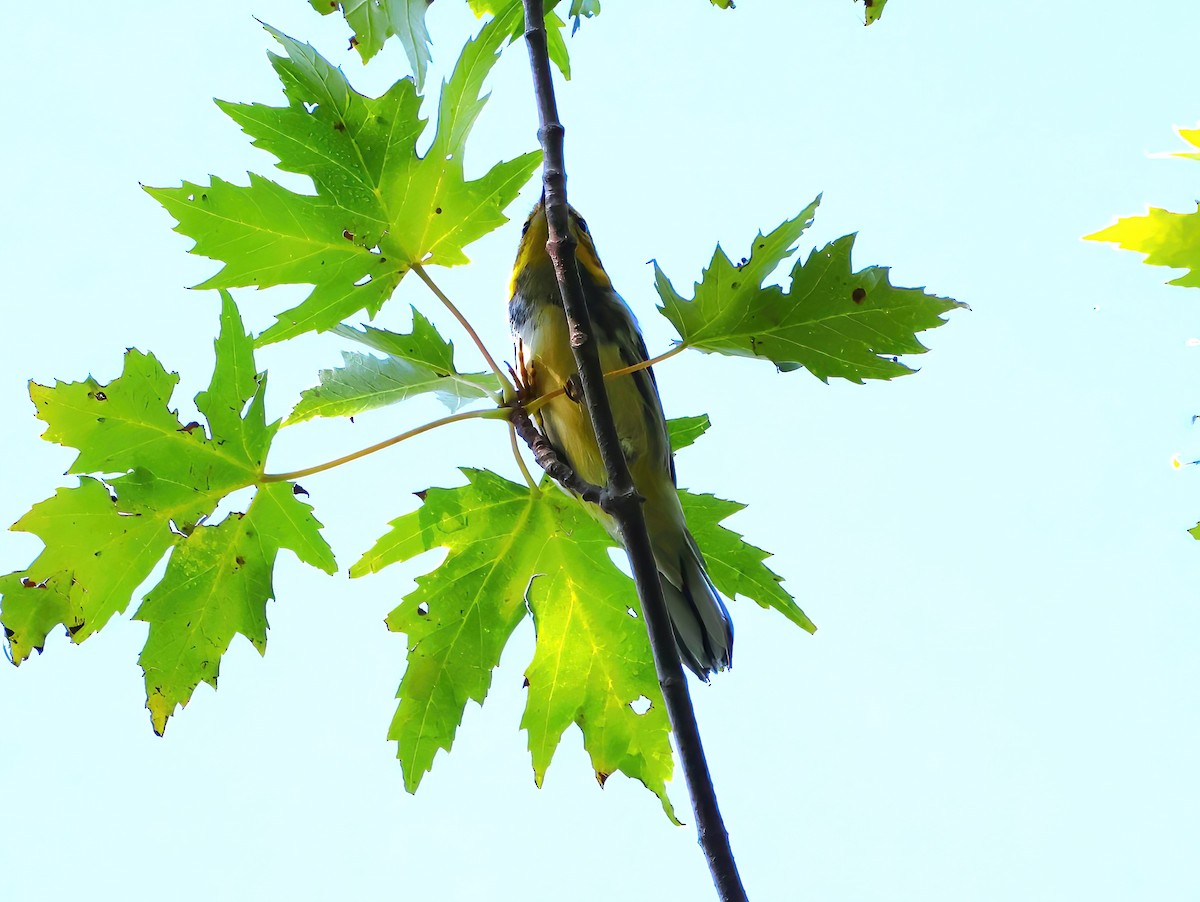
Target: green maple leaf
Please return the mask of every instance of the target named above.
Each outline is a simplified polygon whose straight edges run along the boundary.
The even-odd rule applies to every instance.
[[[408,635],[408,665],[398,691],[399,704],[388,737],[397,741],[407,787],[414,792],[440,749],[450,750],[468,700],[483,703],[506,642],[527,611],[533,616],[537,632],[536,651],[526,673],[529,693],[521,725],[527,732],[536,783],[541,784],[565,729],[578,724],[600,783],[617,770],[643,783],[659,797],[668,816],[675,818],[665,788],[673,766],[667,734],[668,726],[634,583],[613,565],[607,551],[616,545],[580,503],[547,483],[536,493],[487,471],[466,469],[467,486],[423,492],[423,507],[392,522],[390,531],[350,569],[352,577],[367,574],[441,546],[450,551],[442,566],[425,576],[388,618],[389,628]],[[691,528],[706,555],[714,581],[731,599],[740,594],[779,610],[808,630],[814,629],[763,562],[767,554],[718,524],[742,505],[680,491]],[[681,443],[690,442],[707,428],[706,416],[671,421],[671,435]]]
[[[1122,218],[1109,227],[1085,236],[1086,240],[1116,243],[1122,249],[1135,251],[1146,255],[1145,264],[1185,269],[1186,273],[1168,283],[1186,287],[1200,287],[1200,202],[1196,211],[1184,214],[1151,207],[1146,215]],[[1178,133],[1192,146],[1200,148],[1200,129],[1193,130],[1181,129]],[[1179,152],[1176,156],[1192,159],[1200,159],[1200,154]]]
[[[1169,284],[1187,287],[1200,287],[1200,203],[1194,212],[1183,214],[1152,207],[1146,215],[1121,218],[1113,225],[1084,237],[1088,240],[1116,243],[1122,249],[1135,251],[1146,255],[1144,262],[1148,265],[1163,266],[1188,270],[1185,274],[1169,281]]]
[[[520,726],[527,731],[536,783],[540,786],[563,734],[572,723],[580,727],[593,768],[601,785],[617,770],[639,780],[658,796],[668,817],[677,822],[665,788],[674,767],[668,738],[669,725],[634,583],[614,566],[607,552],[614,542],[577,501],[546,485],[541,501],[552,510],[554,532],[544,548],[527,595],[537,634],[536,652],[526,671],[528,698]],[[638,713],[638,703],[650,705]]]
[[[669,441],[672,451],[676,452],[692,444],[709,429],[711,422],[707,414],[702,414],[696,416],[675,418],[668,421],[668,427]]]
[[[231,299],[226,298],[221,337],[217,340],[218,362],[210,388],[196,398],[212,429],[211,439],[198,424],[184,425],[168,406],[179,376],[167,372],[152,355],[129,349],[121,376],[103,386],[93,379],[51,386],[30,385],[38,416],[49,425],[43,438],[80,451],[67,473],[105,475],[104,481],[83,475],[76,487],[60,489],[53,497],[36,505],[12,528],[36,534],[47,546],[27,570],[3,577],[3,617],[16,664],[43,645],[48,629],[65,622],[75,643],[83,641],[128,605],[133,592],[180,536],[213,511],[223,495],[251,484],[259,474],[275,428],[264,423],[261,384],[246,356],[249,340],[243,335]],[[28,591],[44,584],[54,591]],[[251,402],[244,420],[239,413]],[[61,598],[50,604],[50,593]]]
[[[134,618],[150,624],[148,639],[138,660],[145,673],[147,702],[155,732],[161,735],[176,707],[186,705],[200,681],[216,687],[220,662],[235,634],[243,634],[261,653],[265,653],[267,623],[266,602],[274,597],[272,575],[279,549],[289,548],[304,562],[330,573],[337,571],[332,552],[319,533],[321,524],[311,515],[311,507],[294,497],[292,484],[274,483],[259,487],[247,511],[229,515],[215,526],[198,526],[173,552],[162,580],[147,593]]]
[[[159,642],[201,607],[188,601],[218,592],[191,565],[214,547],[213,533],[228,534],[248,519],[259,535],[260,548],[229,542],[261,574],[264,557],[274,562],[274,549],[290,547],[304,560],[328,570],[335,565],[305,506],[290,498],[290,484],[260,490],[248,515],[233,514],[217,527],[201,525],[225,495],[259,481],[271,441],[280,424],[265,422],[265,377],[255,370],[252,338],[246,334],[232,299],[224,293],[213,380],[195,399],[208,425],[208,435],[200,423],[183,424],[168,405],[179,376],[168,373],[152,355],[130,349],[121,375],[103,386],[90,378],[81,382],[30,387],[39,417],[49,425],[43,437],[80,451],[68,472],[79,475],[79,483],[34,506],[13,528],[39,536],[46,547],[26,570],[0,577],[0,615],[15,665],[43,646],[49,630],[62,623],[75,643],[81,642],[126,609],[134,594],[165,554],[172,552],[164,582],[147,597],[169,594],[180,621],[151,619],[151,639]],[[209,654],[195,681],[216,675],[216,659]],[[150,700],[159,732],[166,720]],[[175,678],[186,680],[182,658],[176,662]],[[217,623],[207,618],[202,628],[215,630]]]
[[[723,521],[747,507],[739,502],[721,499],[710,494],[697,494],[680,488],[678,492],[689,530],[704,553],[707,571],[720,592],[731,599],[740,595],[752,599],[762,607],[776,609],[806,631],[813,633],[817,628],[781,585],[781,578],[764,564],[770,553],[750,544],[739,534],[722,525]],[[667,422],[672,451],[676,452],[694,443],[711,425],[709,417],[704,414],[698,416],[674,418]]]
[[[361,331],[345,325],[337,326],[333,332],[388,354],[385,359],[366,354],[343,352],[345,365],[341,368],[320,370],[320,385],[304,391],[299,402],[289,416],[289,424],[314,417],[351,416],[398,402],[431,391],[453,411],[468,402],[494,396],[500,387],[497,377],[490,373],[459,373],[453,363],[453,344],[443,339],[430,322],[414,306],[412,332],[406,335],[366,326]]]
[[[214,177],[208,186],[185,182],[181,188],[146,188],[178,220],[176,230],[196,240],[192,252],[224,262],[222,270],[198,287],[209,288],[311,284],[314,290],[301,304],[280,314],[258,341],[267,343],[331,328],[360,309],[374,316],[413,264],[450,266],[467,262],[464,247],[508,221],[502,211],[512,202],[541,159],[537,152],[496,164],[480,179],[465,179],[463,161],[467,137],[486,100],[478,94],[508,35],[505,22],[493,20],[465,47],[448,82],[442,88],[435,135],[424,157],[415,150],[426,123],[419,116],[420,98],[410,80],[399,80],[379,99],[355,93],[343,75],[312,48],[269,28],[288,56],[270,55],[289,103],[286,107],[218,102],[259,147],[278,157],[280,168],[311,177],[316,195],[297,194],[253,173],[244,188]]]
[[[407,787],[414,792],[440,748],[449,750],[469,699],[482,704],[504,646],[530,606],[538,627],[539,650],[529,671],[530,694],[524,720],[539,784],[562,733],[571,722],[581,722],[595,772],[603,778],[618,770],[642,782],[659,796],[668,814],[672,813],[665,789],[672,767],[667,725],[644,627],[628,611],[637,609],[636,591],[606,555],[612,541],[577,502],[550,486],[538,494],[487,471],[463,469],[469,484],[458,488],[428,490],[421,508],[392,522],[391,529],[352,569],[355,577],[441,546],[451,551],[441,567],[417,580],[418,586],[387,618],[388,628],[408,635],[408,663],[398,691],[399,703],[388,737],[397,741]],[[641,716],[628,707],[643,695],[651,700],[652,709]]]
[[[430,38],[425,21],[425,15],[431,0],[327,0],[309,0],[316,12],[326,15],[340,8],[354,33],[353,44],[365,63],[379,52],[388,38],[394,36],[400,41],[414,74],[418,89],[423,85],[428,65],[431,61]]]
[[[544,0],[545,19],[549,60],[561,71],[565,79],[570,80],[571,76],[568,48],[563,32],[566,22],[553,11],[559,0]],[[469,0],[469,6],[477,17],[489,14],[509,22],[512,32],[511,36],[514,41],[522,39],[524,32],[524,14],[522,0]]]
[[[824,382],[834,376],[861,383],[864,379],[888,379],[913,372],[894,356],[925,352],[915,333],[944,324],[941,314],[964,304],[917,290],[891,286],[887,267],[869,267],[854,273],[851,266],[852,235],[841,237],[793,266],[789,289],[762,283],[794,251],[793,244],[811,223],[820,197],[796,217],[754,240],[751,256],[734,265],[719,245],[691,300],[681,297],[656,263],[656,287],[663,303],[659,309],[679,331],[684,345],[708,352],[769,359],[783,372],[805,367]]]
[[[154,507],[131,503],[121,480],[115,480],[118,502],[102,482],[84,476],[74,488],[60,488],[53,497],[37,504],[11,528],[38,536],[46,547],[26,570],[0,577],[0,612],[14,665],[21,663],[35,650],[41,650],[51,629],[64,624],[73,642],[80,643],[127,607],[132,595],[178,538],[169,527],[177,511],[184,522],[198,516],[204,510],[178,497]],[[187,508],[175,507],[182,501]]]
[[[720,524],[726,519],[744,509],[746,505],[707,494],[697,494],[681,489],[679,494],[689,529],[703,553],[709,575],[720,592],[730,599],[740,596],[752,599],[762,608],[773,608],[809,633],[816,632],[816,627],[781,584],[781,578],[763,563],[771,554],[746,542],[741,535]]]
[[[865,24],[869,26],[879,19],[888,0],[864,0],[865,8]]]
[[[354,33],[352,44],[366,63],[381,50],[388,38],[395,36],[402,46],[411,66],[418,90],[423,87],[429,64],[432,60],[430,36],[425,21],[425,14],[432,0],[343,0],[339,3],[328,0],[310,0],[310,5],[324,16],[340,8]],[[563,26],[563,21],[548,8],[547,21],[552,61],[558,65],[566,77],[570,77],[566,46],[559,32]],[[523,29],[520,0],[471,0],[470,6],[478,17],[488,12],[498,17],[517,9],[517,37]],[[545,4],[551,8],[557,0]]]

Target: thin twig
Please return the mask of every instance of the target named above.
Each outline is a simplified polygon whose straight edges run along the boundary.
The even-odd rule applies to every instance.
[[[709,773],[645,523],[642,508],[619,443],[581,285],[575,253],[575,241],[569,229],[563,144],[564,130],[558,117],[548,54],[542,0],[523,0],[527,42],[541,125],[539,136],[544,152],[543,178],[549,235],[547,247],[556,272],[583,391],[609,481],[601,499],[618,524],[638,590],[667,711],[674,732],[697,821],[698,836],[722,902],[744,902],[747,897],[740,880]]]
[[[540,490],[529,471],[520,453],[518,442],[518,437],[515,423],[510,420],[509,429],[510,441],[514,457],[520,470],[532,493],[536,496],[540,494]]]
[[[554,448],[541,432],[536,429],[524,407],[515,404],[511,409],[511,421],[515,434],[520,436],[530,448],[538,465],[553,478],[566,488],[574,492],[586,501],[599,504],[606,494],[604,489],[585,480],[572,468],[561,460]]]
[[[413,263],[410,268],[430,289],[456,318],[470,337],[485,359],[490,368],[498,378],[507,395],[514,392],[513,385],[494,359],[478,334],[468,320],[448,297],[435,283],[419,263]]]
[[[302,478],[331,469],[364,457],[436,428],[452,423],[474,418],[501,418],[509,416],[507,412],[488,408],[451,415],[428,423],[348,455],[314,466],[282,474],[264,474],[257,482],[268,483],[290,481]]]

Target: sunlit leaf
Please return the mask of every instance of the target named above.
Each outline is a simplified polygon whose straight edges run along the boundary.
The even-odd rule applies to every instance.
[[[1144,215],[1121,218],[1111,226],[1086,236],[1087,240],[1116,243],[1121,248],[1145,254],[1145,264],[1188,270],[1168,283],[1186,287],[1200,287],[1200,201],[1196,210],[1189,213],[1176,213],[1153,207]],[[1200,148],[1200,129],[1180,129],[1179,134],[1190,145]],[[1189,159],[1200,159],[1200,153],[1184,152],[1172,155]]]
[[[685,345],[703,351],[771,360],[782,372],[804,367],[824,381],[835,376],[859,383],[866,379],[887,379],[913,372],[896,357],[926,351],[915,333],[944,324],[941,314],[965,304],[928,294],[924,290],[892,287],[887,267],[871,267],[855,272],[851,265],[852,234],[836,240],[793,265],[789,288],[763,282],[795,250],[794,243],[812,221],[819,198],[796,217],[755,238],[749,257],[734,264],[719,245],[690,301],[679,294],[656,263],[656,287],[662,301],[661,312],[676,327]]]
[[[669,438],[672,451],[676,452],[692,444],[709,429],[711,422],[707,414],[702,414],[695,416],[676,418],[668,421]]]
[[[453,362],[453,344],[445,340],[419,311],[413,308],[413,330],[408,335],[365,326],[361,331],[345,325],[335,327],[335,333],[387,354],[385,359],[366,354],[343,352],[345,366],[320,371],[320,385],[305,391],[289,418],[289,423],[321,416],[351,416],[398,402],[431,391],[453,411],[468,402],[488,397],[500,388],[497,377],[491,373],[459,373]]]
[[[332,327],[361,309],[374,316],[413,264],[450,266],[467,262],[464,247],[508,221],[503,213],[541,160],[537,152],[499,163],[478,179],[466,179],[463,166],[467,137],[487,98],[479,98],[482,86],[511,30],[507,21],[493,20],[465,47],[448,82],[442,88],[436,128],[430,148],[420,157],[415,149],[427,123],[419,117],[420,99],[410,80],[399,80],[379,99],[354,92],[343,74],[310,47],[269,28],[288,55],[270,55],[289,102],[286,107],[220,102],[221,106],[261,148],[278,157],[280,168],[311,177],[316,195],[297,194],[253,173],[244,188],[214,177],[209,186],[185,182],[181,188],[147,188],[178,222],[176,230],[196,240],[192,252],[223,262],[223,268],[200,287],[266,287],[282,284],[311,284],[314,290],[300,305],[276,315],[277,322],[259,338],[262,344]]]
[[[394,36],[398,39],[410,63],[418,89],[423,85],[431,56],[430,45],[431,41],[425,22],[425,14],[432,0],[309,0],[312,7],[321,14],[329,14],[340,8],[354,33],[352,44],[366,63],[380,51],[388,38]]]
[[[128,350],[122,375],[104,385],[93,379],[30,388],[39,416],[49,425],[43,437],[80,451],[69,472],[80,475],[77,486],[65,487],[33,508],[13,528],[41,537],[46,547],[26,570],[0,577],[0,615],[15,665],[43,646],[50,629],[63,624],[73,642],[81,642],[123,611],[162,558],[171,552],[164,579],[150,590],[137,615],[151,625],[143,660],[154,727],[161,734],[167,718],[201,680],[215,683],[221,655],[235,632],[242,632],[261,648],[265,638],[265,606],[277,550],[290,547],[301,560],[332,573],[336,564],[307,506],[294,499],[291,483],[276,483],[259,490],[246,513],[231,513],[216,526],[204,525],[225,495],[258,482],[278,423],[265,422],[265,378],[255,370],[252,338],[246,334],[233,300],[225,293],[212,381],[195,399],[208,424],[182,423],[168,405],[179,376],[168,373],[151,354]]]

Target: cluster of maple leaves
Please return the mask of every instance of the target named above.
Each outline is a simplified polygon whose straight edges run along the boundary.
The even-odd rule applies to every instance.
[[[429,126],[419,115],[427,54],[422,2],[419,22],[375,21],[380,4],[342,3],[366,58],[391,34],[403,35],[417,79],[402,78],[377,99],[359,94],[314,48],[267,27],[285,53],[271,56],[287,105],[221,103],[221,108],[284,170],[310,177],[315,192],[302,195],[254,173],[245,186],[221,180],[148,190],[196,243],[191,251],[224,264],[203,286],[222,293],[221,321],[211,385],[195,399],[205,423],[182,423],[170,405],[177,379],[151,354],[128,350],[122,374],[104,386],[89,380],[31,388],[46,440],[79,450],[69,473],[79,478],[27,513],[13,528],[40,536],[46,548],[27,568],[0,578],[0,613],[14,663],[22,663],[60,625],[79,643],[124,611],[160,560],[168,558],[163,578],[144,592],[134,617],[150,625],[140,660],[154,729],[159,733],[202,681],[216,686],[222,656],[237,633],[264,651],[274,566],[282,549],[328,574],[338,569],[320,524],[294,482],[266,471],[272,441],[281,428],[312,418],[350,416],[432,392],[454,410],[479,403],[495,412],[502,376],[458,370],[451,345],[415,307],[409,334],[345,324],[361,312],[373,318],[411,268],[466,264],[465,246],[509,221],[504,213],[541,162],[536,150],[496,164],[477,180],[465,178],[462,162],[471,127],[486,101],[482,86],[504,46],[520,31],[519,3],[473,3],[494,16],[465,47],[441,92],[431,145],[422,156],[416,144]],[[512,482],[486,470],[463,468],[466,485],[424,491],[421,508],[393,520],[388,531],[348,572],[359,577],[442,546],[450,553],[387,618],[389,628],[407,637],[408,654],[391,729],[409,788],[414,791],[441,748],[449,750],[469,699],[482,703],[508,637],[527,614],[537,625],[523,726],[539,783],[566,728],[578,724],[597,775],[620,771],[646,784],[673,818],[665,787],[673,768],[668,727],[634,587],[607,556],[613,541],[575,500],[544,481],[537,487]],[[896,356],[923,352],[915,333],[937,326],[958,302],[890,284],[886,268],[851,269],[852,235],[836,240],[793,264],[787,288],[765,283],[813,220],[819,200],[752,243],[749,256],[734,264],[719,246],[688,300],[655,268],[661,311],[677,330],[680,345],[705,352],[766,359],[783,371],[805,368],[819,378],[885,379],[911,372]],[[719,590],[775,609],[806,631],[815,628],[764,562],[768,555],[720,524],[743,506],[708,495],[679,490],[688,521]],[[284,422],[265,420],[266,374],[255,365],[254,348],[316,330],[364,345],[305,392]],[[247,334],[229,288],[311,285],[311,292],[259,336]],[[672,421],[672,447],[685,448],[709,427],[707,416]],[[250,486],[256,489],[247,507],[210,523],[222,498]],[[555,19],[555,59],[567,71],[561,20]],[[576,0],[571,15],[588,15],[591,5]]]

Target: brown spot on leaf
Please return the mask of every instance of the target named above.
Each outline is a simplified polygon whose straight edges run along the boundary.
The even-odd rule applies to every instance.
[[[336,120],[334,124],[334,129],[339,132],[343,132],[346,130],[346,126],[344,122],[340,120]]]
[[[297,483],[293,484],[292,491],[294,496],[304,495],[305,497],[309,497],[309,493],[300,485]]]
[[[852,299],[855,304],[860,304],[865,300],[867,293],[865,289],[861,287],[855,287],[852,292]]]
[[[436,209],[435,207],[435,213],[439,215],[442,214],[443,211],[441,207],[437,207]]]
[[[414,495],[420,499],[423,503],[426,500],[427,490],[423,490],[414,493]]]
[[[245,558],[239,555],[235,557],[235,561],[236,565],[240,567],[245,565]]]
[[[349,229],[345,229],[342,234],[346,240],[353,241],[355,237],[353,233]]]
[[[67,627],[67,631],[70,636],[73,637],[84,627],[85,623],[84,621],[80,621]]]
[[[107,396],[102,390],[96,390],[92,395],[93,398],[98,401],[107,401]]]
[[[600,771],[596,771],[596,777],[597,781],[602,789],[610,775],[611,774]]]
[[[359,43],[357,36],[351,36],[349,43],[348,49],[351,50],[355,49]],[[336,8],[336,3],[332,5]]]

